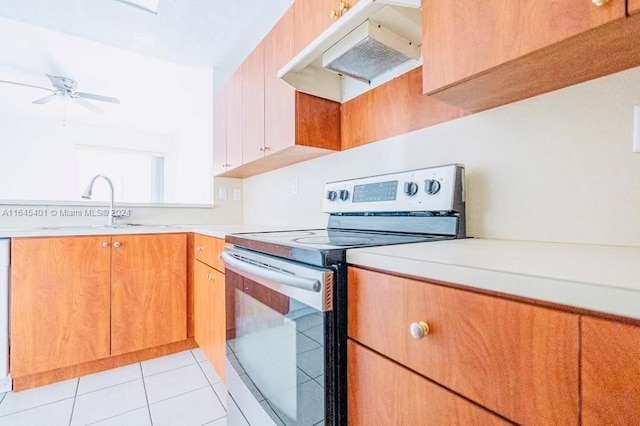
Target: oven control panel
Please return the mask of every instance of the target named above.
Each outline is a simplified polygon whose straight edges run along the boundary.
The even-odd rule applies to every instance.
[[[456,203],[464,203],[464,166],[455,164],[395,173],[327,183],[325,189],[323,211],[327,213],[352,213],[411,212],[420,211],[447,212],[456,210]]]

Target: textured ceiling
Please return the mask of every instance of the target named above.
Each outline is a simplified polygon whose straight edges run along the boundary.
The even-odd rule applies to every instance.
[[[160,0],[157,16],[114,0],[0,0],[0,16],[57,31],[190,67],[214,67],[229,68],[235,66],[265,34],[293,0]]]

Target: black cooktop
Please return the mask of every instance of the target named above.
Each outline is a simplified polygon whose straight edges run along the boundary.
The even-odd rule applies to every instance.
[[[346,261],[346,249],[353,248],[421,242],[449,239],[453,237],[418,234],[404,234],[380,232],[333,229],[313,229],[311,230],[300,230],[230,234],[226,236],[226,242],[236,246],[296,261],[318,266],[327,266]]]

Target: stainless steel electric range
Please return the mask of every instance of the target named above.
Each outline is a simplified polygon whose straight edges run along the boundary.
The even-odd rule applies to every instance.
[[[233,234],[226,236],[227,246],[223,253],[226,271],[227,351],[227,385],[230,395],[241,411],[230,409],[228,425],[243,424],[245,419],[253,426],[276,424],[295,425],[346,425],[346,301],[347,281],[346,250],[350,248],[432,241],[465,237],[464,166],[449,165],[335,182],[326,184],[323,211],[329,214],[328,227],[323,229]]]

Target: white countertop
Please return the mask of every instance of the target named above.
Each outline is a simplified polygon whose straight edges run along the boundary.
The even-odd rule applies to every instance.
[[[347,262],[351,264],[481,289],[628,317],[640,320],[640,247],[623,247],[478,239],[477,239],[456,240],[378,247],[353,249],[347,251]]]
[[[0,238],[31,237],[81,236],[95,235],[151,234],[166,233],[176,233],[193,232],[201,234],[224,239],[227,234],[237,233],[284,230],[290,228],[264,225],[141,225],[139,226],[119,226],[115,227],[97,226],[52,226],[32,227],[10,228],[0,228]]]

